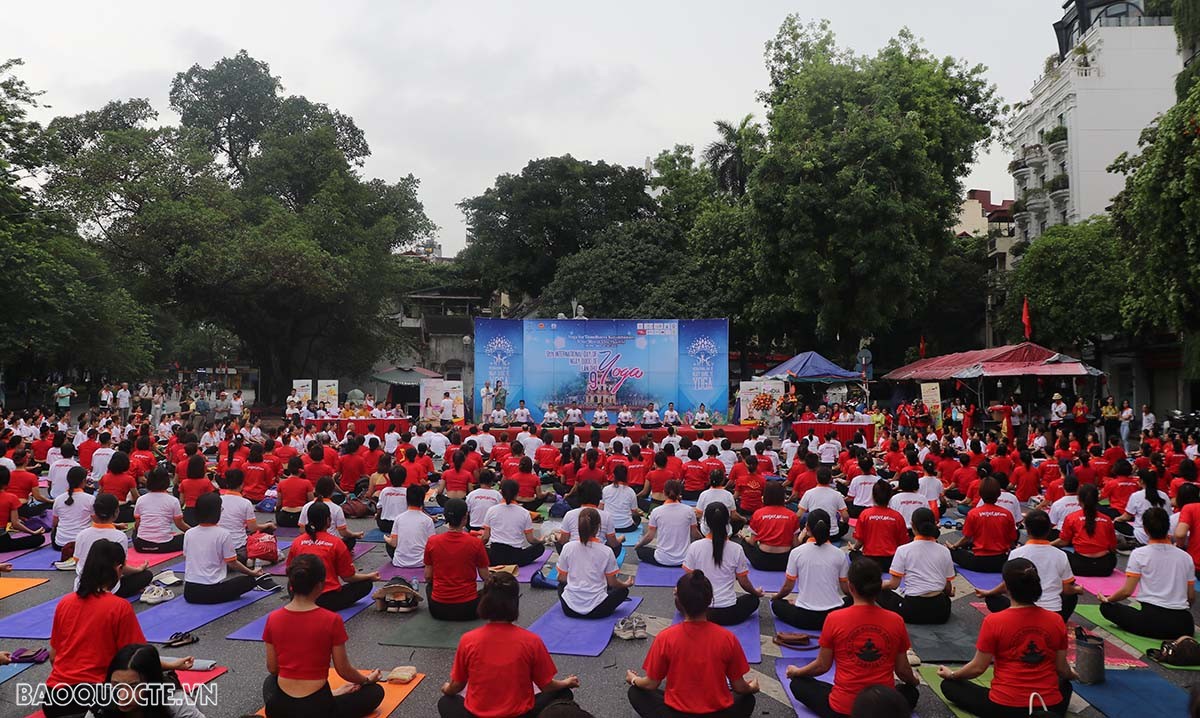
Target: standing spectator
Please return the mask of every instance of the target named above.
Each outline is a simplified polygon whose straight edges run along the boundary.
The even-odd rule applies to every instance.
[[[77,396],[77,392],[72,388],[70,381],[66,381],[56,390],[55,397],[59,415],[69,415],[71,400]]]
[[[219,394],[214,406],[214,421],[219,424],[224,422],[229,416],[231,408],[231,402],[226,393],[222,390]]]
[[[149,382],[144,382],[139,386],[138,393],[138,398],[142,414],[149,417],[152,409],[152,399],[153,393]]]
[[[244,409],[244,401],[241,390],[237,390],[230,401],[229,412],[234,419],[240,419],[242,417]]]
[[[116,394],[117,407],[122,424],[127,423],[130,412],[131,404],[131,394],[127,382],[123,382]]]

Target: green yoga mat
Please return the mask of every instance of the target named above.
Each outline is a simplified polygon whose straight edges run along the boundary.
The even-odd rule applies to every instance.
[[[938,697],[957,718],[974,718],[974,714],[968,713],[946,699],[942,690],[942,680],[937,674],[937,665],[922,665],[916,669],[922,680],[927,686],[931,688]],[[991,666],[982,674],[971,682],[986,687],[990,687],[993,675],[993,668]]]
[[[422,648],[440,648],[455,649],[462,635],[469,631],[482,626],[484,622],[480,620],[465,622],[440,621],[432,618],[426,609],[422,608],[398,624],[389,634],[379,641],[380,645]]]
[[[1074,614],[1095,624],[1140,653],[1145,654],[1148,649],[1157,649],[1161,647],[1162,639],[1156,639],[1148,638],[1131,633],[1119,628],[1101,615],[1099,605],[1078,605]],[[1162,667],[1174,670],[1200,671],[1200,666],[1180,666],[1158,663]]]

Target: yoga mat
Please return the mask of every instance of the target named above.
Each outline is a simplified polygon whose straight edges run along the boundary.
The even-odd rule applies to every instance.
[[[265,598],[277,594],[254,590],[250,590],[234,601],[217,604],[194,604],[186,602],[179,591],[175,599],[154,606],[136,615],[148,642],[161,643],[168,641],[171,635],[177,632],[189,632]]]
[[[284,538],[295,538],[299,536],[302,531],[297,527],[277,527],[275,531],[275,535],[277,539]]]
[[[431,617],[425,607],[411,614],[392,629],[379,641],[380,645],[419,648],[434,648],[455,649],[462,635],[485,624],[482,620],[468,621],[440,621]]]
[[[1161,647],[1162,639],[1153,639],[1136,635],[1117,627],[1100,614],[1099,605],[1078,605],[1074,614],[1093,623],[1103,629],[1141,654],[1152,648],[1156,649]],[[1180,666],[1158,663],[1162,667],[1174,670],[1181,670],[1200,671],[1200,666]]]
[[[0,618],[0,638],[21,639],[50,639],[53,617],[61,595],[41,604],[36,605],[19,612]]]
[[[378,570],[383,580],[386,581],[396,577],[401,577],[406,579],[411,582],[417,580],[424,580],[424,567],[408,568],[404,568],[393,566],[390,560],[381,567]]]
[[[790,680],[786,676],[788,665],[795,665],[803,666],[810,662],[797,663],[787,658],[780,658],[775,660],[775,670],[777,678],[781,684],[784,692],[788,698],[797,718],[818,718],[817,715],[795,698],[790,689]],[[817,679],[823,682],[832,684],[836,673],[836,664],[831,669]]]
[[[409,684],[398,684],[382,683],[378,684],[384,689],[384,698],[376,711],[364,718],[386,718],[392,714],[424,678],[426,674],[418,673]],[[336,689],[347,683],[337,674],[335,669],[331,668],[328,679],[331,689]],[[265,707],[258,710],[255,715],[265,716]],[[35,718],[33,715],[28,718]]]
[[[36,664],[30,663],[12,663],[0,667],[0,683],[3,683],[21,673]]]
[[[8,563],[12,561],[16,558],[24,555],[35,549],[22,549],[18,550],[4,552],[0,552],[0,563]]]
[[[923,665],[914,669],[919,675],[926,686],[930,688],[946,707],[958,718],[974,718],[974,714],[968,713],[946,699],[942,690],[942,679],[937,676],[937,665]],[[990,688],[994,670],[990,667],[978,677],[972,680],[974,684]]]
[[[209,671],[179,670],[176,673],[185,691],[191,691],[196,686],[205,684],[228,672],[228,667],[218,666]]]
[[[622,545],[625,547],[631,547],[635,546],[642,536],[644,532],[645,523],[643,521],[634,531],[625,533],[618,532],[617,536],[622,538]]]
[[[803,633],[813,637],[807,647],[802,648],[779,646],[782,656],[786,658],[802,658],[809,660],[815,658],[819,650],[820,631],[816,631],[798,628],[774,616],[774,630],[776,634],[783,632],[790,633]]]
[[[721,626],[735,635],[741,646],[748,662],[752,664],[760,663],[762,659],[762,647],[759,614],[757,610],[752,616],[742,623],[730,626]],[[683,616],[677,612],[673,618],[672,626],[683,622]]]
[[[525,566],[519,567],[517,575],[518,581],[522,583],[530,583],[534,574],[540,572],[553,554],[553,549],[547,547],[541,557],[530,564]]]
[[[1003,578],[1001,573],[983,573],[966,569],[956,566],[956,571],[974,587],[981,590],[990,590],[1002,584]]]
[[[1112,594],[1124,586],[1126,579],[1126,575],[1122,572],[1115,570],[1110,576],[1104,577],[1094,577],[1076,576],[1076,583],[1085,590],[1094,595],[1103,594],[1107,596]],[[1132,595],[1137,596],[1137,589]]]
[[[554,565],[546,575],[546,580],[553,582],[558,582],[558,572],[557,565]],[[615,560],[619,571],[625,559],[626,551],[624,545],[615,558]]]
[[[148,562],[151,568],[167,561],[175,559],[183,555],[181,551],[165,553],[142,553],[131,547],[126,553],[126,562],[127,566],[138,567],[144,562]]]
[[[3,599],[26,590],[48,582],[50,579],[14,578],[0,578],[0,599]]]
[[[968,626],[965,621],[952,615],[950,620],[945,624],[937,625],[907,625],[913,651],[926,663],[968,663],[976,654],[975,645],[979,627]]]
[[[272,568],[281,567],[285,566],[286,558],[286,554],[285,550],[291,546],[292,539],[277,539],[277,550],[280,557],[279,561],[272,565]],[[162,570],[171,570],[177,573],[182,580],[186,569],[186,560],[161,569]],[[173,590],[177,589],[179,585],[172,587],[168,587]],[[286,571],[282,572],[274,575],[285,575]],[[180,593],[181,589],[175,592]],[[155,574],[160,571],[154,571]],[[267,572],[272,573],[269,569]]]
[[[778,592],[782,586],[785,579],[785,572],[779,571],[762,571],[755,568],[751,567],[749,573],[749,578],[752,584],[756,587],[762,588],[765,592]]]
[[[12,564],[13,571],[55,571],[53,563],[59,561],[62,553],[47,544],[39,548],[15,557],[7,562]]]
[[[1106,667],[1115,669],[1136,668],[1145,668],[1148,664],[1125,651],[1108,640],[1104,640],[1105,660]],[[1069,662],[1074,664],[1076,657],[1076,640],[1074,629],[1080,625],[1072,620],[1068,625],[1068,652],[1067,657]],[[990,614],[984,602],[972,602],[970,605],[986,616]],[[1104,638],[1098,634],[1092,633],[1097,637]]]
[[[1129,715],[1160,716],[1188,716],[1188,697],[1187,693],[1153,671],[1147,670],[1106,671],[1104,683],[1089,685],[1078,683],[1073,684],[1074,691],[1094,708],[1110,718]]]
[[[227,635],[226,638],[231,640],[252,641],[262,641],[262,636],[269,614],[268,613]],[[373,600],[368,596],[349,607],[336,613],[342,617],[343,621],[347,621],[373,604]]]
[[[365,532],[364,537],[360,541],[376,543],[384,543],[386,538],[382,531],[377,528],[375,528]]]
[[[560,602],[555,602],[554,606],[536,620],[528,629],[541,637],[550,653],[565,655],[587,656],[596,657],[604,651],[612,637],[612,631],[618,621],[631,615],[641,602],[643,598],[634,596],[627,600],[609,617],[602,619],[577,619],[567,617],[563,612]]]
[[[683,573],[683,569],[679,567],[663,567],[646,563],[640,563],[635,578],[635,585],[642,587],[666,587],[673,588]]]
[[[286,569],[287,565],[286,556],[282,554],[282,545],[281,548],[281,560],[269,567],[266,571],[267,574],[275,576],[282,576],[286,575]],[[356,560],[365,554],[373,550],[375,546],[366,544],[360,542],[356,542],[355,547],[350,551],[352,560]],[[289,548],[291,544],[289,540],[288,544]]]

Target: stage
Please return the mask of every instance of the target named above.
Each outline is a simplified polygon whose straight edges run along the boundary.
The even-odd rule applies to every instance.
[[[836,432],[838,441],[845,445],[851,444],[857,431],[862,431],[868,447],[873,447],[875,442],[875,427],[873,423],[854,423],[807,421],[793,422],[792,427],[799,438],[805,437],[811,428],[822,440],[830,430]]]
[[[676,427],[676,432],[679,436],[691,439],[701,438],[712,441],[716,429],[723,430],[727,438],[734,444],[742,443],[748,439],[750,427],[738,425],[722,425],[707,429],[696,429],[690,426]],[[635,426],[627,428],[628,436],[636,443],[648,432],[656,442],[660,442],[667,434],[667,428],[649,429],[650,430]],[[504,432],[509,432],[510,438],[514,438],[521,429],[515,426],[510,428],[495,427],[488,432],[498,438]],[[584,442],[589,440],[594,429],[589,425],[576,427],[575,433]],[[598,429],[602,441],[609,442],[616,436],[616,427]],[[561,442],[563,436],[567,433],[566,429],[548,429],[555,442]],[[774,446],[778,448],[778,437],[772,437]],[[469,437],[464,433],[464,439]],[[540,436],[540,427],[537,431]]]
[[[334,425],[336,433],[339,439],[345,436],[348,430],[353,429],[356,434],[361,435],[368,433],[368,425],[375,424],[375,434],[381,438],[387,430],[389,425],[394,425],[398,432],[403,433],[409,430],[410,426],[409,420],[404,418],[372,418],[368,417],[360,418],[321,419],[313,419],[305,421],[305,427],[321,430],[325,425]]]

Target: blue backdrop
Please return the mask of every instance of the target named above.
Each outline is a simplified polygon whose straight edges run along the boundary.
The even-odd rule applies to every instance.
[[[651,401],[661,410],[672,401],[681,414],[705,404],[709,412],[728,413],[728,322],[724,319],[684,320],[517,320],[475,319],[475,412],[482,420],[480,392],[486,380],[495,387],[498,381],[507,389],[506,409],[510,412],[524,399],[536,422],[540,420],[548,404],[581,406],[587,421],[597,405],[606,406],[614,415],[625,404],[635,413]]]

